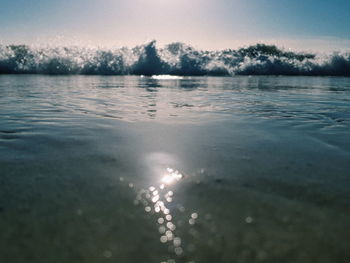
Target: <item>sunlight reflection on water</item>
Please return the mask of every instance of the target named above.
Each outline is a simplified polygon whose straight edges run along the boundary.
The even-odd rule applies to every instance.
[[[175,169],[168,167],[162,172],[157,184],[158,185],[152,185],[145,189],[138,190],[134,204],[137,205],[141,204],[144,208],[144,212],[151,214],[157,225],[158,231],[160,236],[159,239],[160,242],[167,245],[168,251],[176,257],[180,258],[184,256],[183,239],[181,235],[182,231],[177,231],[185,223],[180,220],[176,221],[177,219],[174,213],[175,208],[180,212],[184,212],[185,208],[175,199],[176,194],[173,186],[185,178],[182,173]],[[189,225],[194,225],[199,213],[193,212],[190,217],[189,222],[188,220]],[[175,259],[169,259],[163,262],[175,262]]]
[[[154,75],[150,78],[154,79],[163,80],[175,80],[181,79],[185,78],[181,76],[167,75]]]

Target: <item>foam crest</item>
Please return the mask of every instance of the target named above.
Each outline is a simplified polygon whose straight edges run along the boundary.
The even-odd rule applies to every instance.
[[[259,44],[236,50],[207,51],[203,50],[198,50],[188,45],[181,43],[173,43],[161,48],[155,47],[157,42],[153,41],[144,45],[128,48],[104,49],[80,47],[32,47],[24,45],[0,45],[0,74],[55,74],[110,75],[159,75],[200,76],[205,75],[218,76],[241,75],[277,75],[350,76],[350,53],[335,53],[330,55],[288,52],[271,45]]]

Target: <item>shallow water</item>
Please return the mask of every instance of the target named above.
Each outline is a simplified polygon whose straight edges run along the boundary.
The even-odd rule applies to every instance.
[[[350,78],[282,77],[229,77],[225,78],[193,77],[178,78],[156,77],[116,77],[1,75],[0,83],[0,262],[318,262],[347,262],[350,255],[348,248],[350,230]]]

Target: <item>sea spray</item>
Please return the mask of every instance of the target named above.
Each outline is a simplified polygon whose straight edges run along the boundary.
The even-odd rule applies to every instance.
[[[0,74],[55,74],[66,75],[71,74],[94,75],[167,75],[198,76],[208,75],[215,76],[246,75],[279,75],[350,76],[350,53],[319,54],[299,53],[281,50],[273,45],[258,44],[236,50],[231,49],[215,51],[198,50],[188,45],[181,43],[173,43],[161,48],[156,48],[156,41],[152,42],[132,48],[122,48],[106,49],[79,47],[33,47],[25,45],[0,45]]]

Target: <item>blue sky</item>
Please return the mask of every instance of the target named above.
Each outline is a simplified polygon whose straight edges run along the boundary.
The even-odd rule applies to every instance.
[[[71,44],[131,46],[155,39],[161,44],[177,41],[188,43],[201,48],[211,49],[224,48],[234,48],[258,42],[275,43],[286,48],[309,50],[350,50],[350,0],[344,0],[204,0],[56,0],[0,0],[0,43],[17,43],[40,44],[52,43],[61,44]]]

